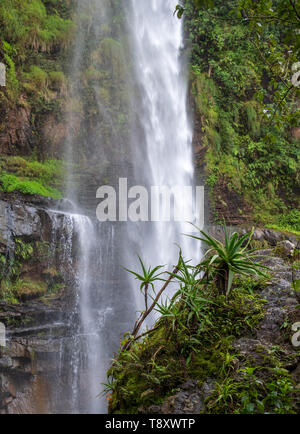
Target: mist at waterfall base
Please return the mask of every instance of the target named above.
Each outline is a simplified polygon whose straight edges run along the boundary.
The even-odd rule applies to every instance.
[[[87,184],[83,199],[74,186],[74,174],[72,170],[80,152],[72,133],[76,128],[76,120],[70,113],[69,118],[70,132],[65,155],[70,165],[64,211],[65,240],[61,240],[63,253],[69,263],[69,286],[73,288],[69,316],[70,331],[67,338],[61,340],[61,355],[52,408],[53,413],[107,413],[107,403],[104,397],[99,397],[106,378],[106,372],[113,354],[118,350],[123,334],[132,329],[137,316],[136,311],[144,309],[144,297],[139,291],[137,282],[129,278],[123,267],[138,270],[138,253],[149,267],[164,264],[168,272],[177,261],[180,245],[186,259],[196,258],[200,254],[198,245],[182,235],[187,230],[182,222],[114,222],[98,222],[95,213],[95,189],[91,192]],[[124,145],[130,156],[130,170],[127,164],[116,166],[115,179],[126,176],[134,183],[149,188],[153,186],[193,186],[192,129],[188,116],[187,93],[186,60],[182,53],[182,22],[173,15],[178,0],[127,0],[124,4],[128,30],[130,63],[133,67],[128,87],[131,91],[131,113],[129,142]],[[76,38],[72,66],[72,90],[74,98],[81,98],[83,93],[80,81],[81,62],[90,35],[101,40],[102,29],[112,18],[105,0],[79,0],[78,13],[90,14],[91,24],[89,29],[79,27]],[[100,154],[109,161],[115,157],[103,148],[102,137],[96,135],[87,138],[90,156],[86,157],[88,166]],[[111,128],[111,145],[115,147],[117,139],[110,111],[106,109],[95,87],[99,112],[99,124],[104,119]],[[191,203],[187,200],[179,205],[183,209],[191,207]],[[53,210],[53,228],[59,213]],[[94,200],[88,199],[94,195]]]

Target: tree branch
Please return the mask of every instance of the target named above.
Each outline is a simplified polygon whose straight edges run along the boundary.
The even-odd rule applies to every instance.
[[[296,6],[293,0],[289,0],[290,3],[293,9],[298,20],[300,21],[300,15],[297,10]]]
[[[285,99],[289,93],[294,87],[292,84],[287,90],[284,95],[280,101],[277,105],[274,112],[272,117],[271,122],[273,121],[277,112],[279,108],[282,104]]]
[[[159,325],[157,325],[157,326],[136,337],[134,339],[132,342],[134,342],[149,334],[153,332],[159,328]]]

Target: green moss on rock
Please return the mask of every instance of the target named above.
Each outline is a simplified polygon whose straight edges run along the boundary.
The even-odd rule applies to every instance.
[[[10,193],[16,191],[25,194],[33,195],[37,194],[46,197],[50,197],[54,199],[59,199],[63,196],[57,187],[62,187],[63,181],[64,164],[58,160],[48,160],[44,162],[39,162],[35,160],[26,159],[22,157],[10,157],[2,156],[0,159],[0,188],[2,191]]]
[[[111,383],[107,387],[111,413],[133,413],[146,411],[147,407],[154,404],[158,405],[165,399],[181,384],[190,378],[203,382],[207,377],[222,378],[231,366],[235,353],[232,347],[232,341],[246,333],[251,334],[255,327],[264,316],[264,306],[265,302],[258,294],[252,295],[244,288],[236,287],[230,300],[226,302],[225,297],[216,294],[211,286],[204,291],[203,296],[208,302],[204,304],[198,321],[194,320],[191,324],[186,317],[186,321],[174,326],[171,320],[160,320],[157,324],[158,328],[142,340],[134,343],[129,351],[123,351],[116,358],[108,374]]]

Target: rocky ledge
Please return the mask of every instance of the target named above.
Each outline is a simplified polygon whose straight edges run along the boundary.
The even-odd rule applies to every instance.
[[[67,344],[70,331],[70,291],[74,277],[72,262],[73,234],[70,229],[68,213],[60,212],[66,205],[61,201],[55,201],[37,196],[25,196],[18,194],[8,195],[1,194],[0,199],[0,254],[1,258],[0,293],[0,324],[5,327],[5,343],[2,335],[0,350],[0,413],[47,413],[51,411],[49,400],[50,389],[57,386],[57,371],[62,362],[62,350]]]
[[[45,413],[49,407],[49,393],[59,362],[61,347],[61,338],[68,336],[68,323],[64,313],[62,300],[57,299],[48,304],[41,300],[37,300],[19,305],[10,305],[3,302],[0,303],[0,321],[6,325],[6,347],[0,347],[0,413]]]

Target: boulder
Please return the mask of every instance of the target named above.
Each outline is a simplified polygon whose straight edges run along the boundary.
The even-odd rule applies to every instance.
[[[290,257],[292,256],[295,250],[296,246],[291,241],[287,240],[282,240],[284,241],[280,241],[277,245],[277,248],[280,248],[285,256]]]
[[[6,356],[2,357],[0,357],[0,369],[8,369],[12,367],[13,366],[13,362],[11,358],[12,357]]]

